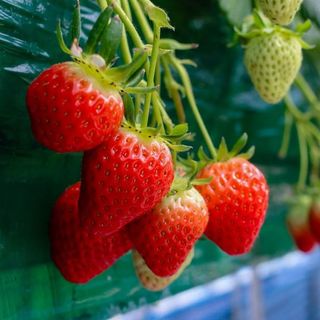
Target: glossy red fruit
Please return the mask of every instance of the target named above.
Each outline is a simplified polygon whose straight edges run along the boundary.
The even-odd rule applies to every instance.
[[[301,251],[306,253],[311,251],[315,248],[316,244],[316,240],[312,233],[310,229],[309,218],[309,211],[311,203],[310,198],[306,196],[300,196],[292,207],[287,218],[287,223],[288,229],[294,241],[297,248]]]
[[[208,223],[209,215],[206,205],[203,198],[195,188],[185,191],[181,191],[173,195],[167,197],[150,212],[128,226],[129,235],[134,247],[142,257],[147,265],[154,274],[161,277],[167,277],[176,274],[183,264],[195,243],[202,235]]]
[[[126,230],[123,229],[113,235],[106,237],[93,237],[80,227],[78,212],[78,202],[80,190],[80,182],[78,182],[64,191],[64,192],[57,200],[53,209],[50,227],[51,253],[52,259],[66,280],[76,283],[85,283],[113,265],[115,261],[128,251],[132,246],[127,234]]]
[[[317,200],[314,200],[311,206],[309,213],[309,223],[310,229],[313,235],[316,239],[319,244],[320,242],[320,199],[315,199]]]
[[[31,121],[32,130],[37,141],[46,147],[57,152],[75,152],[88,150],[93,148],[100,144],[104,141],[119,127],[123,117],[124,110],[122,100],[118,92],[107,88],[98,77],[88,72],[81,66],[73,62],[66,62],[59,64],[53,65],[38,76],[31,84],[28,89],[27,94],[26,101]]]
[[[209,222],[205,233],[207,237],[219,246],[222,250],[231,255],[235,255],[244,254],[250,251],[257,237],[265,218],[268,206],[269,190],[267,183],[264,176],[261,171],[252,164],[246,160],[241,158],[234,158],[225,162],[221,162],[209,164],[199,173],[198,178],[204,178],[213,177],[212,181],[206,185],[197,186],[197,188],[204,198],[208,207],[210,214]]]
[[[80,200],[80,217],[83,226],[87,228],[93,233],[108,235],[118,230],[130,222],[153,208],[169,192],[174,175],[172,159],[170,151],[164,143],[141,135],[136,131],[121,128],[112,138],[95,149],[85,153],[83,160],[81,193]]]

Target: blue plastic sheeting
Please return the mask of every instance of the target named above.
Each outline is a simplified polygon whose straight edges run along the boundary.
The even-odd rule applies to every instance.
[[[244,268],[234,274],[216,280],[208,284],[191,289],[171,297],[164,299],[157,303],[139,309],[123,315],[115,316],[112,320],[185,320],[189,319],[196,320],[281,320],[285,319],[296,320],[320,320],[320,251],[318,250],[308,256],[297,252],[291,253],[281,258]]]

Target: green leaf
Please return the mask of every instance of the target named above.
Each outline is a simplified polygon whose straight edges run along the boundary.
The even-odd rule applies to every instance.
[[[111,21],[109,25],[106,27],[104,32],[102,36],[101,45],[99,53],[105,60],[107,64],[111,63],[112,61],[115,57],[117,51],[120,45],[121,40],[123,31],[123,25],[121,21],[118,16],[115,16]]]
[[[246,152],[238,155],[238,157],[243,158],[247,160],[251,159],[253,156],[255,152],[255,147],[253,146]]]
[[[76,0],[76,4],[73,13],[71,27],[71,41],[74,41],[74,39],[80,39],[81,27],[81,17],[80,8],[80,4],[79,0]]]
[[[137,72],[130,78],[129,79],[127,83],[126,81],[126,87],[134,87],[138,85],[144,78],[145,72],[145,70],[141,70]]]
[[[159,86],[147,87],[142,87],[138,86],[136,87],[127,87],[123,89],[124,92],[132,94],[147,94],[158,90],[159,88]]]
[[[170,136],[181,136],[187,133],[188,131],[188,124],[186,123],[182,124],[180,124],[176,125],[172,130],[171,129]]]
[[[188,50],[198,48],[198,44],[193,43],[189,44],[181,43],[173,39],[160,39],[160,47],[161,49],[174,50]]]
[[[217,159],[219,160],[223,160],[227,158],[228,158],[228,148],[224,137],[222,137],[217,153]]]
[[[207,178],[197,179],[193,179],[191,182],[192,185],[196,186],[203,185],[211,183],[211,182],[213,178],[214,177],[209,177]]]
[[[90,54],[94,53],[97,45],[101,38],[104,31],[108,24],[112,14],[113,10],[111,6],[108,6],[99,16],[97,20],[93,26],[89,34],[87,42],[85,47],[84,50],[85,53]]]
[[[203,161],[208,162],[212,160],[205,152],[203,148],[203,146],[200,146],[198,150],[198,153],[197,153],[199,160]]]
[[[311,19],[310,21],[309,19],[307,20],[303,23],[299,23],[296,28],[296,32],[303,34],[304,33],[311,29],[312,25]]]
[[[230,152],[230,156],[232,157],[239,153],[244,147],[246,145],[248,138],[248,136],[245,132],[238,140],[231,150]]]
[[[155,6],[150,0],[139,0],[146,12],[150,20],[154,22],[158,27],[167,28],[174,30],[174,27],[170,24],[170,20],[167,14],[164,10],[159,7]]]
[[[125,83],[137,72],[141,71],[147,61],[148,55],[147,51],[143,50],[138,50],[135,55],[131,63],[114,68],[108,69],[104,71],[105,76],[109,78],[112,81],[119,83]]]
[[[184,152],[188,151],[192,149],[192,146],[182,145],[172,144],[167,142],[167,144],[171,150],[178,152]]]

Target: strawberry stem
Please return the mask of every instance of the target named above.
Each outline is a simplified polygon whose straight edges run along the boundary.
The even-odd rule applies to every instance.
[[[130,51],[130,49],[126,32],[123,29],[123,33],[120,45],[122,57],[124,61],[124,63],[128,64],[129,63],[132,61],[132,57]],[[121,5],[123,8],[126,14],[129,18],[130,20],[132,19],[130,9],[127,0],[121,0]]]
[[[301,92],[305,97],[310,104],[310,105],[316,112],[320,112],[320,103],[316,95],[309,84],[308,83],[301,73],[300,72],[295,80],[296,87],[297,86]]]
[[[182,103],[178,85],[174,79],[171,73],[170,67],[166,59],[162,59],[162,63],[164,71],[165,77],[165,83],[167,87],[168,92],[174,103],[176,109],[176,113],[178,118],[179,123],[185,123],[186,119],[185,113],[184,111],[184,107]]]
[[[152,87],[154,86],[154,82],[155,72],[158,60],[159,54],[159,45],[160,41],[161,29],[156,22],[154,24],[153,45],[152,49],[150,66],[148,75],[147,76],[147,85],[148,87]],[[146,99],[143,111],[142,119],[141,124],[142,128],[147,126],[148,124],[151,101],[153,93],[150,93],[146,95]]]
[[[300,154],[300,170],[298,183],[297,187],[299,191],[301,191],[305,188],[308,174],[308,161],[309,163],[308,154],[308,147],[307,143],[303,126],[301,124],[297,124],[297,131],[299,144]]]
[[[143,34],[145,38],[148,43],[152,43],[153,39],[153,32],[143,11],[140,4],[137,0],[130,0],[131,5],[133,9],[135,15],[141,28]]]
[[[180,76],[184,86],[186,92],[186,96],[189,102],[192,111],[206,143],[210,153],[213,159],[216,159],[217,155],[217,151],[216,150],[203,120],[195,99],[193,92],[190,78],[184,66],[172,55],[170,55],[170,61]]]
[[[282,143],[279,152],[279,157],[281,158],[285,158],[288,152],[291,137],[291,133],[293,122],[293,118],[292,114],[288,112],[288,110],[285,111],[284,129]]]
[[[133,24],[125,12],[118,3],[117,1],[111,0],[107,0],[107,4],[113,6],[114,10],[115,13],[118,14],[126,29],[130,35],[134,44],[137,48],[143,48],[144,44],[140,37],[140,36]],[[99,3],[103,0],[98,0]]]

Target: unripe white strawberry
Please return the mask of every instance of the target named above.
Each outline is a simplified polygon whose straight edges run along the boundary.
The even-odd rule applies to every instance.
[[[160,277],[154,274],[149,268],[139,253],[135,250],[132,251],[132,256],[135,269],[137,275],[142,286],[147,289],[151,291],[158,291],[162,290],[168,286],[177,279],[188,266],[191,262],[193,258],[194,254],[193,248],[184,262],[181,266],[179,270],[173,276],[165,277]]]
[[[245,55],[245,64],[249,74],[256,88],[262,99],[269,103],[273,104],[277,103],[284,98],[297,75],[301,66],[302,60],[302,48],[300,40],[298,37],[278,31],[275,31],[270,34],[265,34],[251,39],[246,46]]]
[[[261,8],[265,15],[273,22],[280,25],[287,25],[291,23],[300,7],[303,0],[259,0]]]

